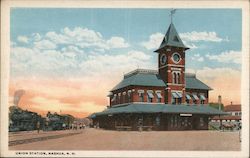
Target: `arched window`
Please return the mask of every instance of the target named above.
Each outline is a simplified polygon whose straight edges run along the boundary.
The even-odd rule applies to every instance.
[[[176,84],[177,82],[177,75],[174,71],[173,76],[173,83]]]
[[[175,73],[172,73],[172,83],[175,83]]]
[[[177,76],[177,83],[180,84],[181,83],[180,80],[180,73],[178,73]]]

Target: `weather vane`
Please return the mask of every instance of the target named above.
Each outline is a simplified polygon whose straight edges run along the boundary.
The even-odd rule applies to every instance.
[[[173,20],[173,15],[174,15],[176,11],[177,10],[172,8],[170,12],[171,20],[171,24]]]

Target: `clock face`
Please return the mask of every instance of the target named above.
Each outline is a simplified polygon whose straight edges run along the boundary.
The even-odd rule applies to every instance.
[[[176,63],[178,63],[179,62],[181,58],[179,54],[178,53],[174,53],[172,56],[172,60]]]
[[[161,65],[165,65],[167,61],[167,57],[166,54],[162,54],[160,57],[160,61]]]

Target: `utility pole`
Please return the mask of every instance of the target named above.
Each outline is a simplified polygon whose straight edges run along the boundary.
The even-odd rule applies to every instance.
[[[218,98],[219,109],[221,112],[221,108],[222,100],[221,95],[219,95]],[[222,128],[222,121],[219,114],[220,127],[220,131]]]

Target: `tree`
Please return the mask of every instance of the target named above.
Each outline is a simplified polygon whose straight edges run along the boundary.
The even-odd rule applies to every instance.
[[[220,107],[219,103],[209,103],[209,106],[219,110],[219,105]],[[222,112],[224,110],[224,106],[225,105],[221,104],[221,108]]]

